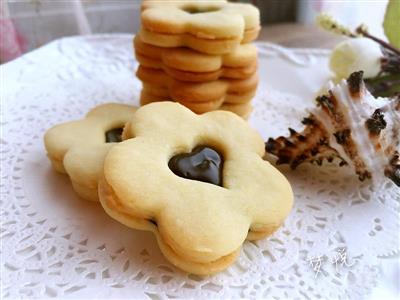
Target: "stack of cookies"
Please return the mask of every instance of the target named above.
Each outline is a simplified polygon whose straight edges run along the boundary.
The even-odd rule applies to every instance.
[[[135,56],[140,64],[136,74],[143,84],[140,101],[142,106],[151,102],[170,100],[178,102],[199,114],[218,109],[231,111],[245,118],[249,116],[252,110],[251,101],[255,94],[258,82],[257,65],[257,48],[250,42],[257,38],[260,29],[258,9],[250,4],[229,3],[224,0],[206,1],[172,1],[167,1],[144,0],[142,4],[141,29],[134,41]]]

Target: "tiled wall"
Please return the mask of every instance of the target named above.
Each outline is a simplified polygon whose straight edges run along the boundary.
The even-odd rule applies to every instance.
[[[14,21],[17,30],[25,41],[25,50],[34,49],[50,41],[60,37],[92,33],[133,33],[137,31],[139,26],[139,18],[140,0],[126,0],[122,1],[118,0],[55,0],[51,1],[39,0],[32,0],[16,1],[8,0],[8,5],[9,15]]]

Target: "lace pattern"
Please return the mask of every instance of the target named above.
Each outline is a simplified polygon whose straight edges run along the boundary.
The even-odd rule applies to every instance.
[[[132,75],[136,66],[131,45],[131,35],[103,35],[71,38],[59,40],[2,67],[7,76],[4,80],[2,120],[1,159],[1,249],[2,295],[6,298],[41,298],[62,297],[125,298],[146,297],[152,299],[180,297],[202,298],[265,297],[278,299],[293,298],[360,298],[374,287],[379,273],[378,262],[380,258],[398,253],[399,212],[400,192],[389,180],[379,191],[373,192],[346,168],[303,166],[294,171],[280,168],[292,184],[295,195],[295,205],[284,225],[268,239],[245,243],[238,261],[226,271],[214,276],[200,277],[183,273],[168,263],[162,256],[152,234],[128,229],[108,217],[98,204],[80,200],[74,193],[67,178],[52,171],[45,153],[42,139],[45,131],[54,124],[82,117],[89,109],[98,104],[112,101],[137,104],[140,83]],[[260,131],[264,138],[285,134],[288,127],[300,126],[300,121],[310,104],[298,96],[269,87],[260,89],[255,101],[255,108],[250,123]],[[319,59],[326,56],[326,51],[310,50],[290,50],[267,44],[259,44],[260,61],[281,57],[295,68],[307,68],[318,63]],[[335,262],[338,253],[346,253],[346,261]],[[320,257],[321,267],[317,273],[313,261]]]

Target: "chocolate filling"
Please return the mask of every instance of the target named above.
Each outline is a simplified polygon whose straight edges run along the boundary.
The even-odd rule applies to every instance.
[[[157,222],[155,220],[151,219],[148,220],[148,221],[157,227],[158,227]]]
[[[183,153],[173,156],[169,161],[168,166],[175,175],[188,179],[195,180],[222,186],[222,181],[223,157],[215,150],[206,146],[197,146],[189,153]]]
[[[221,9],[217,7],[213,7],[203,8],[204,9],[194,6],[188,6],[183,8],[184,11],[190,14],[197,14],[213,12],[218,11]]]
[[[109,130],[105,133],[106,143],[117,143],[122,141],[122,136],[123,128],[116,128]]]

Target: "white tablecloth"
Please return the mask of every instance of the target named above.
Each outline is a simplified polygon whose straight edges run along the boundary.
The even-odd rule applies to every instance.
[[[256,242],[246,242],[238,261],[226,271],[214,276],[202,278],[183,273],[172,266],[163,258],[152,235],[148,233],[131,230],[110,219],[97,204],[83,201],[74,195],[67,177],[52,172],[41,140],[45,130],[57,123],[80,118],[96,104],[112,101],[137,104],[141,84],[133,75],[137,64],[134,59],[130,35],[102,35],[69,38],[58,40],[1,67],[2,77],[2,136],[1,147],[2,193],[1,212],[2,296],[9,297],[140,298],[145,297],[153,299],[173,297],[196,298],[312,298],[387,299],[399,297],[399,190],[388,182],[383,194],[375,195],[370,192],[367,183],[361,184],[349,169],[326,165],[322,167],[304,166],[295,171],[282,167],[282,171],[292,183],[296,199],[294,208],[284,225],[272,237]],[[266,43],[259,43],[259,62],[260,84],[254,103],[255,109],[249,122],[266,138],[287,135],[287,127],[301,128],[300,121],[312,107],[315,94],[328,79],[327,51],[312,49],[286,49]],[[340,249],[345,249],[348,261],[336,270],[332,260]],[[309,262],[318,256],[324,259],[320,273],[316,274]]]

